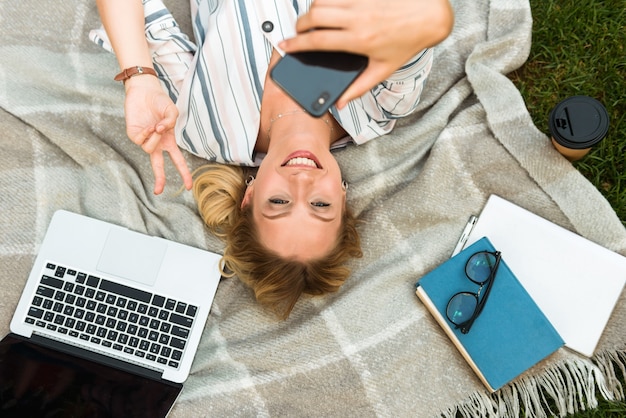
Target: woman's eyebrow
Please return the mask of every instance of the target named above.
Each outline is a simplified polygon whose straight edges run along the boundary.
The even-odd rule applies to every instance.
[[[288,216],[290,212],[290,210],[286,210],[273,214],[268,214],[262,211],[261,213],[264,218],[272,220],[277,219]]]
[[[274,214],[269,214],[261,210],[261,215],[265,218],[270,220],[279,219],[287,216],[291,213],[291,209],[287,209]],[[322,215],[316,212],[310,212],[311,216],[312,216],[324,222],[331,222],[335,220],[337,216],[333,216],[327,217]]]

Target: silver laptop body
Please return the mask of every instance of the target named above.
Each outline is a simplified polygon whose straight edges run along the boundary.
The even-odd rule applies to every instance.
[[[35,261],[10,325],[12,333],[29,339],[35,337],[70,352],[74,350],[91,353],[117,367],[137,371],[171,382],[182,383],[187,377],[205,325],[220,278],[218,266],[220,255],[160,238],[146,235],[115,225],[59,209],[54,214]]]

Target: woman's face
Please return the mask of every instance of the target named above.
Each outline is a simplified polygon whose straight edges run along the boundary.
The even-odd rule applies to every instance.
[[[259,233],[262,244],[283,257],[293,257],[302,261],[321,257],[327,254],[335,245],[341,224],[345,206],[345,191],[342,187],[342,176],[337,162],[327,147],[318,145],[304,137],[293,136],[283,143],[279,150],[271,148],[261,164],[254,182],[247,188],[241,207],[252,204],[254,222]]]

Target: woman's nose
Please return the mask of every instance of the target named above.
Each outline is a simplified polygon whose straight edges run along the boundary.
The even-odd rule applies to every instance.
[[[298,171],[291,174],[292,178],[301,183],[310,183],[314,181],[315,177],[311,171],[307,170],[301,170],[303,171]]]

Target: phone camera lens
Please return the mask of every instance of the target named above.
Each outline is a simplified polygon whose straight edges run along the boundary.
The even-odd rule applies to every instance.
[[[312,107],[314,110],[318,110],[322,108],[330,97],[330,95],[328,92],[324,92],[318,97],[317,101],[316,101],[312,103]]]

